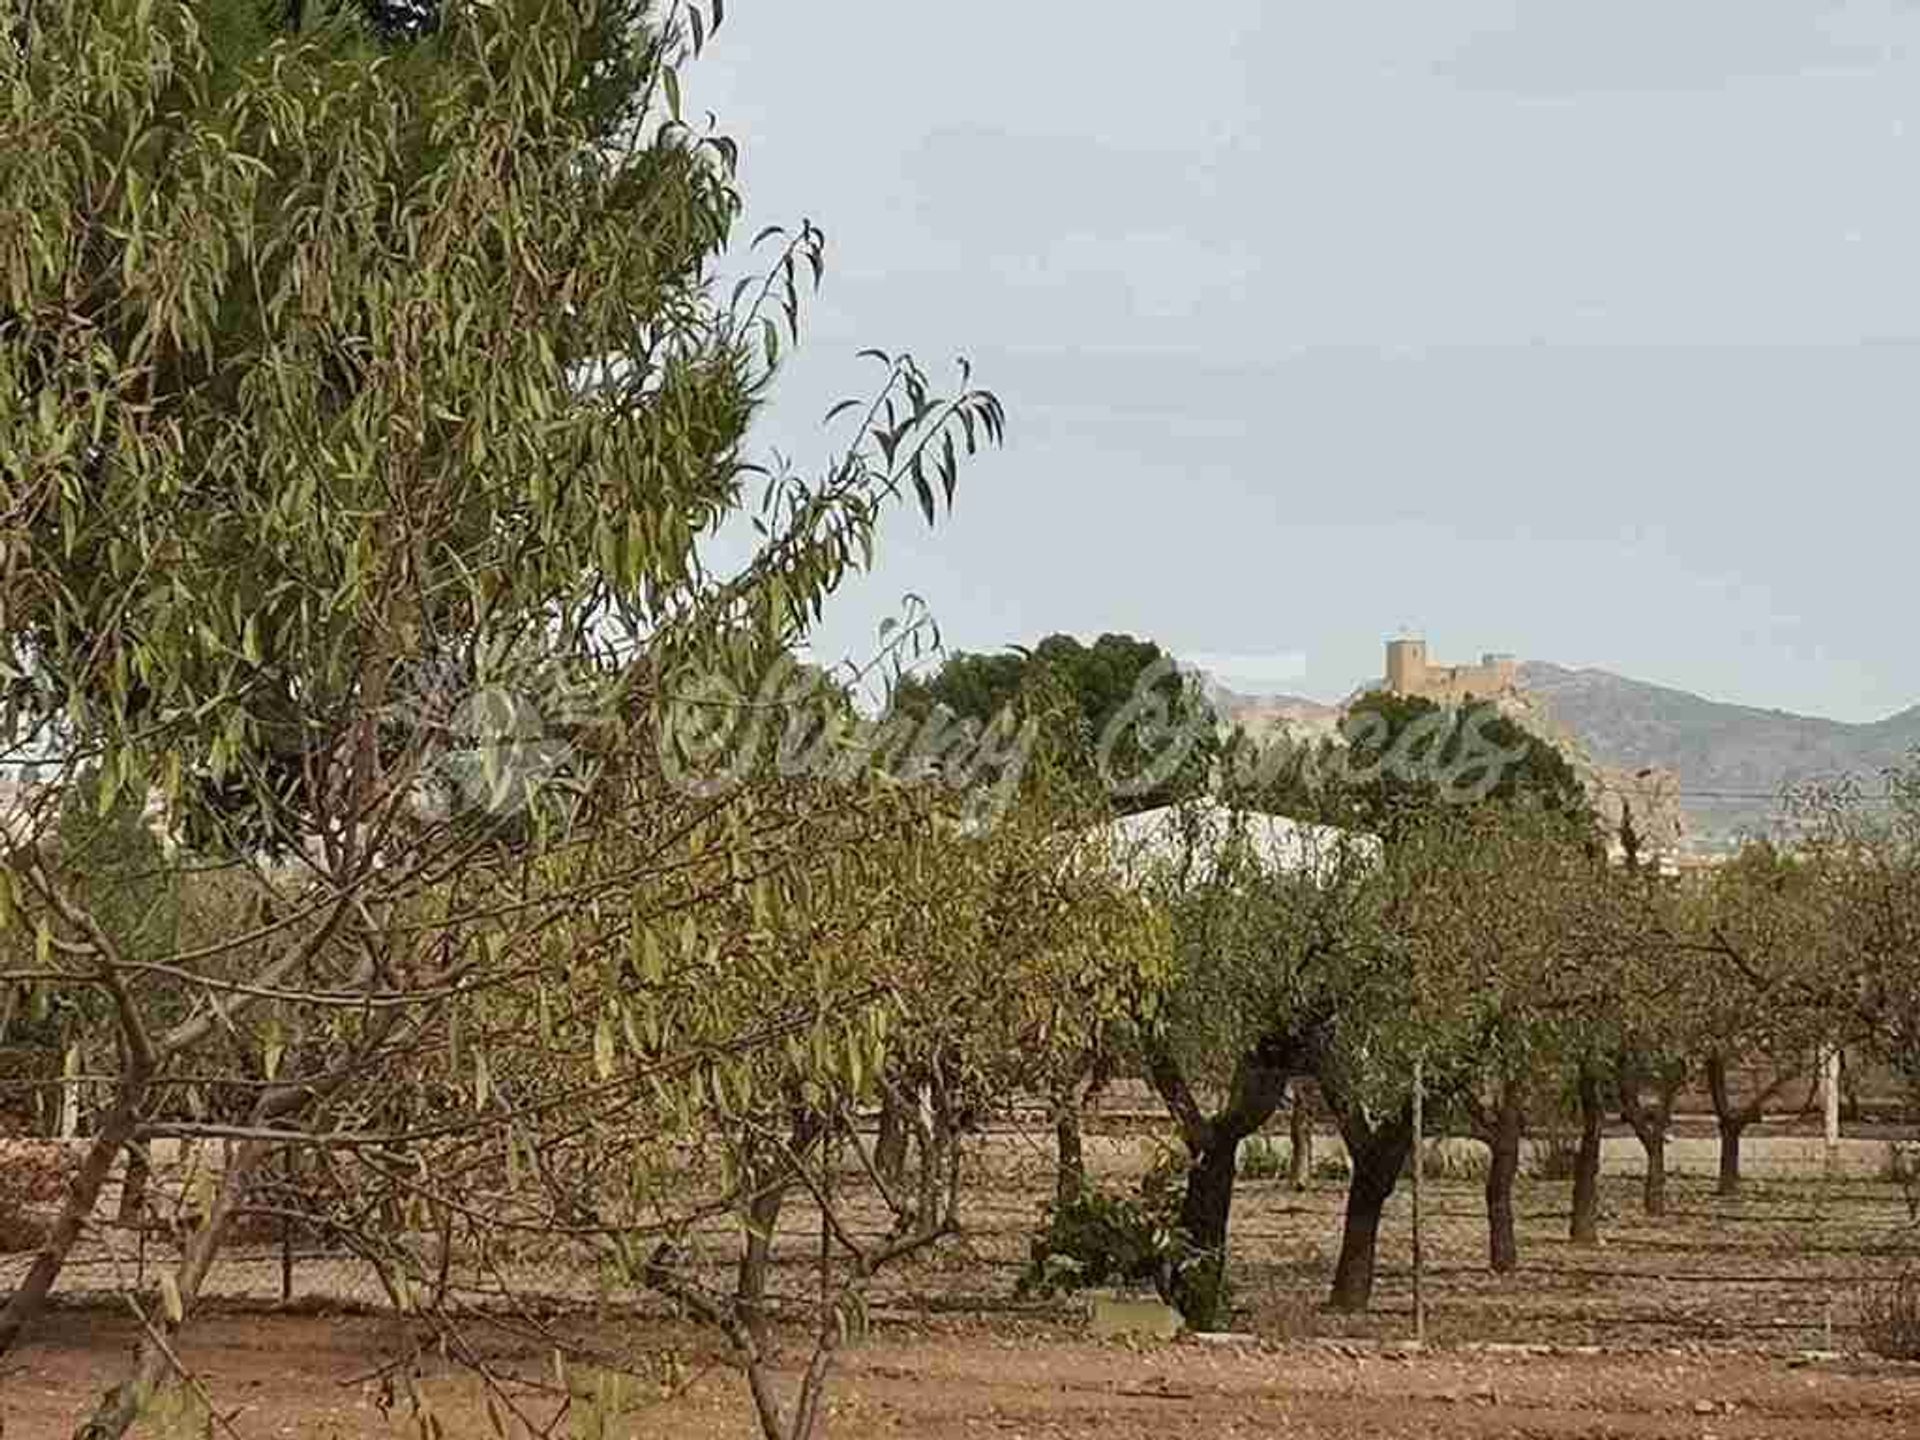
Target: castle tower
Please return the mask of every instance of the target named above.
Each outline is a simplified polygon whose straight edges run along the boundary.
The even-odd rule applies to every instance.
[[[1427,666],[1426,645],[1423,639],[1393,639],[1386,643],[1386,685],[1389,692],[1402,695],[1420,695],[1425,689]]]

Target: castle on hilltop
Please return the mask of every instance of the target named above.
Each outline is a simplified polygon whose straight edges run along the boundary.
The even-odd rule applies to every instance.
[[[1518,690],[1518,663],[1514,655],[1486,652],[1478,665],[1441,666],[1430,662],[1425,640],[1402,638],[1386,642],[1386,687],[1392,694],[1423,698],[1443,704],[1458,704],[1470,698],[1490,701]]]
[[[1598,764],[1575,736],[1556,721],[1539,699],[1521,687],[1517,658],[1504,653],[1485,653],[1478,664],[1447,666],[1431,662],[1424,639],[1400,638],[1386,641],[1385,689],[1391,694],[1425,699],[1442,705],[1459,706],[1471,701],[1487,702],[1562,750],[1585,787],[1616,857],[1624,850],[1620,840],[1623,824],[1630,819],[1647,851],[1665,871],[1675,865],[1688,840],[1679,775],[1671,768],[1653,767],[1630,770]]]

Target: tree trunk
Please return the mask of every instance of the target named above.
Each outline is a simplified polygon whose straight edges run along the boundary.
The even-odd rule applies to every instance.
[[[1740,1186],[1740,1146],[1744,1130],[1752,1120],[1758,1118],[1757,1107],[1740,1108],[1735,1104],[1725,1057],[1716,1054],[1708,1058],[1706,1065],[1709,1093],[1715,1111],[1719,1134],[1719,1157],[1717,1193],[1722,1196],[1737,1196]]]
[[[1646,1171],[1643,1183],[1643,1212],[1650,1217],[1663,1217],[1666,1212],[1666,1177],[1665,1156],[1666,1136],[1664,1131],[1656,1131],[1640,1137],[1646,1156]]]
[[[151,1170],[148,1147],[144,1144],[129,1144],[126,1149],[126,1157],[117,1212],[118,1224],[133,1229],[143,1228],[145,1223],[146,1196]]]
[[[774,1234],[788,1187],[786,1180],[770,1180],[750,1200],[747,1212],[747,1229],[737,1273],[736,1302],[742,1322],[757,1340],[764,1340],[767,1329],[765,1297]]]
[[[1313,1119],[1311,1103],[1300,1087],[1296,1087],[1290,1114],[1289,1184],[1296,1193],[1304,1191],[1309,1187],[1312,1173]]]
[[[134,1133],[146,1091],[146,1075],[136,1070],[123,1077],[115,1103],[104,1117],[80,1167],[69,1184],[59,1214],[31,1268],[0,1311],[0,1357],[6,1354],[40,1313],[56,1279],[94,1209],[115,1158]]]
[[[1238,1136],[1229,1131],[1216,1135],[1191,1166],[1179,1221],[1197,1255],[1179,1274],[1173,1287],[1173,1301],[1193,1330],[1214,1330],[1224,1317],[1226,1245],[1237,1166]]]
[[[175,1284],[183,1312],[179,1322],[159,1309],[147,1317],[151,1332],[140,1343],[132,1373],[103,1397],[91,1418],[76,1431],[73,1440],[119,1440],[133,1424],[147,1401],[172,1371],[172,1342],[192,1310],[201,1287],[216,1257],[234,1208],[246,1192],[255,1170],[269,1151],[266,1143],[246,1140],[230,1156],[210,1211],[190,1240],[176,1272]]]
[[[825,1130],[818,1117],[804,1113],[795,1119],[785,1154],[769,1163],[755,1164],[757,1187],[749,1198],[744,1219],[744,1242],[736,1274],[735,1307],[741,1323],[755,1342],[764,1342],[769,1324],[764,1302],[771,1266],[774,1235],[785,1198],[798,1178],[796,1170]]]
[[[1746,1122],[1736,1116],[1722,1116],[1719,1120],[1719,1144],[1717,1193],[1722,1196],[1734,1196],[1739,1193],[1741,1181],[1741,1144]]]
[[[1373,1127],[1358,1110],[1340,1106],[1336,1111],[1352,1162],[1341,1248],[1328,1303],[1332,1309],[1350,1313],[1364,1312],[1369,1305],[1375,1277],[1378,1233],[1380,1217],[1412,1150],[1411,1106],[1407,1106],[1390,1120]]]
[[[1666,1174],[1665,1150],[1677,1093],[1684,1080],[1684,1067],[1669,1064],[1649,1077],[1648,1070],[1630,1054],[1623,1054],[1618,1067],[1620,1114],[1632,1130],[1645,1152],[1646,1168],[1643,1184],[1643,1210],[1650,1218],[1665,1215]],[[1644,1098],[1643,1088],[1651,1082],[1657,1091],[1656,1103],[1649,1105]]]
[[[1596,1245],[1598,1240],[1599,1178],[1604,1117],[1599,1078],[1592,1065],[1583,1065],[1577,1083],[1581,1123],[1581,1133],[1574,1166],[1570,1239],[1575,1245]]]
[[[1056,1209],[1064,1209],[1081,1194],[1085,1187],[1084,1151],[1079,1108],[1072,1087],[1068,1087],[1055,1101],[1056,1178],[1055,1195]]]
[[[1267,1037],[1239,1057],[1226,1106],[1210,1120],[1203,1114],[1176,1056],[1156,1045],[1147,1050],[1147,1074],[1178,1126],[1191,1159],[1180,1223],[1200,1255],[1177,1276],[1169,1288],[1188,1323],[1195,1329],[1211,1329],[1224,1312],[1225,1243],[1240,1140],[1260,1129],[1287,1098],[1288,1078],[1301,1072],[1301,1043],[1284,1037]]]
[[[1488,1221],[1489,1268],[1498,1275],[1512,1272],[1518,1266],[1518,1244],[1513,1192],[1519,1168],[1524,1115],[1512,1086],[1504,1089],[1486,1139],[1491,1153],[1485,1184],[1485,1198]]]
[[[897,1189],[904,1177],[909,1138],[909,1127],[902,1112],[904,1103],[889,1087],[882,1099],[875,1142],[874,1159],[875,1170],[888,1187]]]

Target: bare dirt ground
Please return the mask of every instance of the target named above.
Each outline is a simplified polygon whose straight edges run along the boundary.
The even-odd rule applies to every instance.
[[[1750,1355],[1705,1355],[1655,1350],[1586,1354],[1453,1350],[1406,1354],[1346,1342],[1095,1344],[1056,1324],[1004,1319],[885,1325],[841,1359],[825,1429],[830,1437],[903,1436],[926,1440],[979,1436],[1164,1440],[1168,1437],[1475,1437],[1790,1437],[1794,1440],[1891,1440],[1920,1433],[1920,1369],[1857,1361],[1808,1363]],[[242,1437],[296,1436],[327,1440],[411,1434],[405,1410],[382,1413],[377,1385],[359,1378],[380,1367],[392,1330],[379,1319],[282,1317],[227,1317],[198,1326],[184,1351]],[[51,1440],[68,1435],[86,1396],[117,1366],[133,1338],[132,1326],[94,1314],[63,1312],[0,1378],[0,1407],[8,1440]],[[691,1334],[645,1326],[620,1337],[637,1348],[683,1347],[691,1378],[669,1399],[648,1393],[627,1407],[607,1434],[634,1440],[695,1440],[752,1434],[742,1381]],[[448,1436],[490,1434],[474,1381],[443,1370],[424,1380]],[[526,1349],[503,1358],[531,1372],[541,1363]]]
[[[1297,1194],[1281,1179],[1244,1178],[1236,1194],[1231,1261],[1234,1328],[1255,1335],[1252,1345],[1091,1343],[1072,1300],[1018,1302],[1013,1292],[1050,1178],[1045,1150],[998,1155],[969,1188],[968,1235],[926,1259],[887,1273],[873,1295],[873,1332],[840,1358],[826,1433],[834,1437],[1234,1437],[1752,1437],[1920,1436],[1920,1370],[1867,1357],[1861,1305],[1876,1285],[1920,1261],[1920,1232],[1903,1187],[1882,1179],[1752,1178],[1739,1198],[1719,1198],[1703,1176],[1675,1176],[1667,1217],[1645,1218],[1634,1178],[1612,1174],[1603,1182],[1603,1245],[1578,1249],[1566,1241],[1566,1182],[1527,1178],[1518,1191],[1522,1268],[1506,1278],[1487,1274],[1481,1187],[1468,1175],[1430,1180],[1423,1202],[1429,1349],[1416,1355],[1395,1350],[1412,1332],[1410,1203],[1404,1185],[1385,1213],[1375,1304],[1366,1316],[1334,1316],[1320,1309],[1338,1240],[1345,1187],[1330,1177]],[[324,1440],[411,1434],[404,1408],[383,1414],[375,1374],[396,1354],[394,1322],[352,1308],[379,1305],[379,1287],[359,1262],[316,1254],[305,1237],[294,1270],[296,1304],[333,1313],[275,1313],[281,1254],[274,1244],[239,1245],[215,1273],[215,1313],[190,1327],[182,1351],[239,1437],[312,1436]],[[744,1384],[709,1336],[676,1324],[648,1297],[616,1292],[596,1310],[601,1279],[545,1249],[502,1271],[514,1288],[571,1305],[568,1323],[649,1375],[677,1375],[669,1395],[650,1382],[604,1434],[624,1439],[751,1435]],[[123,1309],[84,1300],[126,1268],[124,1241],[117,1259],[88,1254],[62,1282],[66,1300],[27,1348],[0,1363],[0,1431],[7,1440],[70,1435],[92,1397],[120,1375],[135,1336]],[[796,1202],[781,1219],[776,1290],[797,1315],[817,1285],[818,1214]],[[476,1384],[438,1360],[422,1379],[450,1438],[490,1434]],[[545,1373],[547,1352],[499,1330],[487,1336],[490,1360],[507,1373]],[[1140,1171],[1145,1153],[1131,1143],[1095,1148],[1095,1168],[1114,1184]],[[723,1285],[726,1236],[714,1233],[704,1278]],[[789,1380],[807,1360],[803,1332],[787,1331]],[[178,1426],[144,1431],[153,1440],[208,1433]],[[475,1277],[465,1299],[501,1301]],[[157,1243],[144,1275],[171,1258]]]
[[[1873,1284],[1920,1262],[1920,1222],[1902,1185],[1869,1177],[1781,1179],[1762,1173],[1736,1198],[1718,1197],[1704,1175],[1676,1175],[1669,1183],[1669,1214],[1657,1220],[1642,1215],[1637,1180],[1612,1174],[1602,1182],[1602,1245],[1583,1249],[1567,1243],[1567,1182],[1524,1178],[1516,1189],[1522,1268],[1507,1278],[1487,1273],[1484,1198],[1472,1177],[1430,1178],[1424,1202],[1425,1290],[1433,1340],[1607,1345],[1709,1342],[1784,1351],[1858,1348],[1861,1300]],[[1345,1185],[1323,1177],[1298,1194],[1281,1180],[1248,1177],[1236,1189],[1230,1263],[1237,1325],[1271,1337],[1401,1339],[1412,1335],[1410,1194],[1404,1182],[1389,1203],[1381,1226],[1379,1279],[1370,1313],[1352,1320],[1319,1313],[1340,1237]],[[963,1210],[968,1233],[918,1264],[884,1273],[873,1298],[876,1307],[898,1313],[1002,1313],[1009,1304],[1051,1181],[1051,1156],[1038,1146],[983,1161]],[[559,1302],[590,1303],[604,1293],[604,1279],[585,1257],[566,1257],[544,1242],[487,1274],[454,1272],[468,1299],[501,1301],[501,1287]],[[73,1299],[131,1283],[146,1287],[176,1253],[164,1236],[145,1242],[109,1230],[77,1252],[62,1275],[61,1291]],[[303,1302],[379,1307],[385,1297],[366,1264],[327,1249],[322,1235],[290,1236],[292,1297]],[[228,1245],[207,1290],[219,1300],[274,1301],[282,1296],[282,1246],[254,1236]],[[815,1293],[818,1212],[798,1196],[783,1212],[776,1252],[777,1290],[799,1298]],[[1128,1185],[1145,1164],[1143,1143],[1089,1147],[1094,1169],[1108,1184]],[[694,1267],[718,1284],[735,1239],[722,1221],[695,1239],[713,1263]],[[31,1257],[0,1254],[0,1294],[11,1287]],[[1066,1306],[1041,1312],[1064,1319]]]

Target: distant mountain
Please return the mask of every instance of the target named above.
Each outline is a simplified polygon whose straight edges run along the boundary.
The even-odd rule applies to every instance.
[[[1262,738],[1282,733],[1292,734],[1296,738],[1334,734],[1345,707],[1290,695],[1245,696],[1226,687],[1202,673],[1203,690],[1218,715],[1247,731],[1249,735]]]
[[[1740,836],[1767,832],[1781,812],[1780,798],[1788,786],[1851,774],[1870,779],[1883,767],[1903,763],[1920,743],[1920,704],[1878,722],[1853,724],[1710,700],[1694,693],[1598,671],[1529,661],[1518,668],[1519,693],[1503,704],[1530,729],[1574,742],[1576,767],[1609,793],[1631,792],[1644,820],[1649,810],[1680,822],[1670,809],[1676,779],[1689,849],[1725,849]],[[1291,733],[1296,739],[1334,733],[1345,707],[1292,696],[1244,696],[1210,681],[1206,691],[1220,714],[1257,735]],[[1355,696],[1384,683],[1377,678],[1355,690]]]
[[[1709,700],[1689,692],[1588,669],[1574,670],[1541,661],[1520,666],[1520,686],[1602,764],[1632,773],[1650,767],[1677,771],[1690,827],[1697,843],[1724,844],[1739,834],[1763,831],[1779,811],[1777,796],[1789,785],[1850,774],[1869,776],[1883,767],[1902,762],[1920,742],[1920,705],[1873,723],[1853,724]]]

